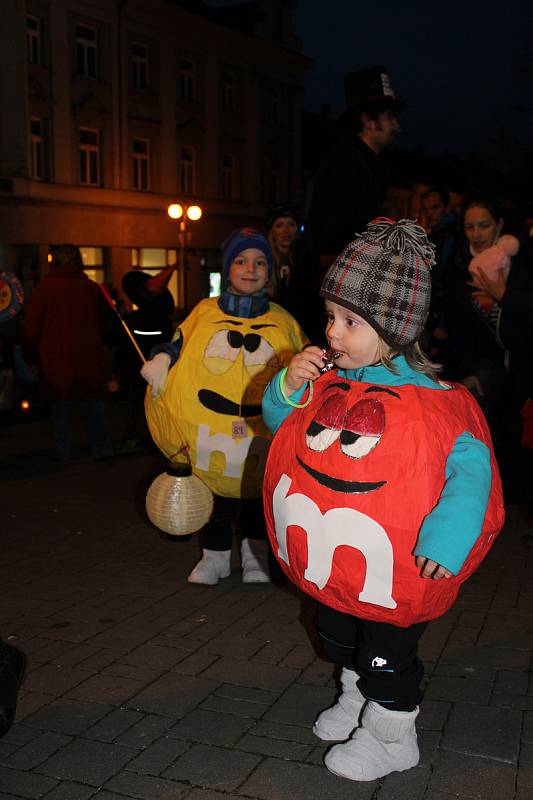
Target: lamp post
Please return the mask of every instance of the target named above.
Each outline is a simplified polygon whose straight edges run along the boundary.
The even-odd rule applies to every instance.
[[[187,274],[187,248],[190,241],[191,233],[187,228],[188,221],[197,222],[202,216],[203,212],[201,207],[197,205],[186,206],[179,203],[173,203],[168,206],[167,213],[170,218],[179,221],[178,237],[180,261],[179,278],[179,287],[180,297],[183,297],[184,310],[188,310],[188,302],[187,291],[188,287]]]

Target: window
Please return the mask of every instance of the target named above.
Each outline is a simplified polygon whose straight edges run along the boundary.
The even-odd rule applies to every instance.
[[[195,65],[191,60],[182,58],[180,59],[179,76],[179,98],[182,102],[186,102],[190,103],[195,101],[196,97]]]
[[[81,246],[79,248],[83,263],[84,272],[89,278],[97,283],[104,283],[105,279],[105,273],[103,251],[103,247]]]
[[[231,199],[236,196],[235,189],[235,159],[233,155],[226,155],[228,154],[222,156],[222,193],[223,197]]]
[[[26,36],[27,58],[28,62],[35,64],[42,64],[42,35],[41,22],[38,18],[28,15],[26,17]]]
[[[182,193],[187,194],[193,194],[195,186],[195,167],[194,152],[192,148],[188,147],[180,147],[179,174],[179,188]]]
[[[82,24],[76,24],[76,47],[77,69],[79,75],[86,77],[95,79],[97,76],[97,34],[96,29]]]
[[[84,128],[80,128],[79,136],[80,152],[80,180],[81,184],[91,186],[96,186],[100,185],[100,135],[98,130]]]
[[[132,184],[134,189],[145,191],[149,190],[150,186],[149,176],[150,174],[150,144],[148,139],[134,138],[132,145],[132,163],[133,171]]]
[[[230,73],[227,72],[222,74],[222,108],[224,112],[234,112],[236,107],[235,94],[235,87],[234,76]]]
[[[144,91],[149,88],[149,54],[147,45],[138,43],[133,43],[132,48],[132,87],[137,90]]]
[[[42,119],[32,116],[30,124],[31,156],[31,178],[38,180],[46,180],[48,177],[48,170],[47,147],[45,123]]]

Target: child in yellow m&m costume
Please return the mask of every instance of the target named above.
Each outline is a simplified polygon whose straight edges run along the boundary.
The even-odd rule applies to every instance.
[[[177,462],[189,459],[193,470],[212,490],[215,502],[212,518],[202,531],[202,557],[189,576],[189,582],[213,585],[230,574],[232,527],[236,514],[240,513],[241,549],[244,582],[265,582],[269,580],[268,551],[261,495],[262,478],[271,434],[261,417],[261,401],[264,390],[271,379],[308,341],[293,317],[281,307],[269,301],[266,286],[272,274],[272,253],[266,237],[253,229],[243,228],[233,232],[222,245],[223,278],[225,285],[220,297],[202,300],[180,326],[172,343],[155,348],[152,360],[143,365],[142,374],[152,387],[146,398],[147,419],[154,441],[170,460]]]

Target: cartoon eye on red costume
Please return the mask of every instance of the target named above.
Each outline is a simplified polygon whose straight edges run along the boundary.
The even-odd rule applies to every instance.
[[[379,442],[385,430],[385,415],[382,403],[374,399],[365,399],[358,402],[351,408],[346,417],[340,439],[342,452],[352,458],[360,458],[368,454]]]
[[[312,450],[320,452],[325,450],[340,436],[346,414],[346,399],[343,394],[339,393],[328,397],[308,427],[306,433],[306,444]]]
[[[368,454],[378,443],[385,430],[385,415],[383,405],[375,399],[365,399],[358,402],[348,411],[346,407],[346,399],[341,393],[329,397],[321,407],[306,431],[306,444],[310,449],[320,452],[325,450],[340,437],[340,448],[342,452],[352,458],[360,458]]]

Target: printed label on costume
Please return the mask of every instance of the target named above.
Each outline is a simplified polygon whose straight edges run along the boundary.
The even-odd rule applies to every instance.
[[[247,427],[246,423],[242,420],[236,420],[232,422],[232,439],[241,439],[247,437]]]
[[[198,428],[196,447],[196,465],[200,470],[209,471],[211,453],[222,452],[227,460],[223,476],[240,478],[243,464],[247,456],[253,437],[235,440],[224,434],[220,433],[210,434],[210,426],[202,423]]]
[[[288,494],[293,479],[283,473],[273,493],[273,507],[276,538],[279,546],[278,557],[290,566],[287,544],[287,528],[292,525],[298,526],[306,533],[308,557],[304,578],[317,586],[319,590],[326,586],[330,579],[336,547],[343,545],[353,547],[362,553],[366,562],[366,573],[363,587],[357,598],[362,601],[393,609],[398,605],[392,597],[393,565],[393,552],[392,545],[385,531],[375,520],[352,508],[332,508],[323,515],[318,506],[308,497],[300,493]]]

